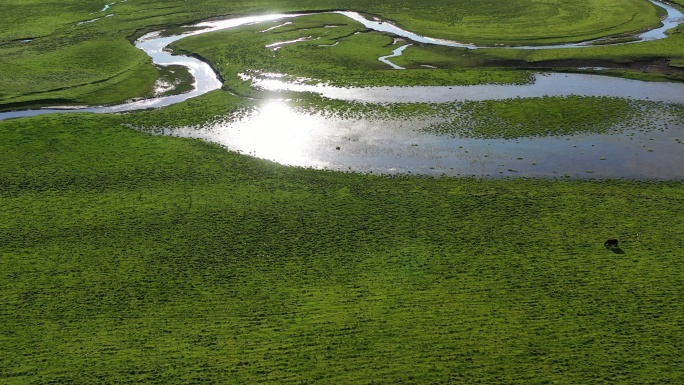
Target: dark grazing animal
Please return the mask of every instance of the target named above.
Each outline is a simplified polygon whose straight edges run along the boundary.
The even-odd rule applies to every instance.
[[[618,246],[618,240],[616,239],[608,239],[604,242],[604,246],[607,248],[619,247]]]

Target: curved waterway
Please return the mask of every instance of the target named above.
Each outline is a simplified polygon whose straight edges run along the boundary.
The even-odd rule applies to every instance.
[[[381,173],[410,173],[434,175],[612,177],[662,179],[684,179],[684,148],[682,144],[684,124],[675,117],[667,116],[654,120],[653,127],[627,126],[620,128],[620,134],[497,140],[450,138],[422,133],[421,129],[438,122],[424,119],[344,119],[293,110],[283,101],[266,101],[263,105],[243,119],[216,123],[203,127],[165,129],[167,135],[201,138],[220,143],[233,150],[296,166]],[[441,103],[458,101],[577,95],[614,97],[684,104],[684,84],[645,82],[593,75],[552,73],[536,75],[533,83],[522,85],[493,85],[434,87],[387,87],[345,88],[287,83],[274,79],[255,79],[255,86],[266,89],[314,92],[330,98],[371,103]],[[195,78],[194,90],[186,94],[131,101],[115,106],[74,108],[54,108],[0,113],[0,119],[73,111],[113,113],[169,106],[220,88],[221,83],[209,65],[195,58],[171,55],[164,47],[184,37],[255,23],[301,16],[278,14],[203,22],[192,26],[201,29],[173,36],[162,36],[158,33],[146,34],[135,45],[148,54],[156,65],[184,65]],[[482,47],[419,36],[385,22],[371,21],[354,12],[338,12],[364,24],[368,28],[397,35],[418,42],[476,49]],[[684,22],[684,15],[673,7],[652,0],[669,12],[661,27],[640,35],[640,40],[665,38],[664,31]],[[534,47],[515,47],[533,49],[580,47],[587,43]],[[399,56],[406,45],[383,58],[390,66],[389,58]]]
[[[161,36],[160,32],[148,33],[135,42],[135,46],[150,56],[155,64],[163,66],[172,65],[179,65],[187,67],[194,78],[194,90],[183,94],[131,101],[117,105],[98,107],[58,107],[0,113],[0,120],[11,118],[34,116],[48,113],[79,112],[113,113],[163,107],[181,102],[220,88],[222,84],[208,64],[197,59],[180,55],[172,55],[164,49],[170,44],[185,37],[223,30],[249,24],[298,17],[306,14],[271,14],[273,15],[252,16],[201,22],[191,26],[195,30],[171,36]],[[495,48],[426,37],[415,34],[397,27],[387,22],[367,19],[357,12],[336,12],[363,24],[368,29],[393,34],[416,42],[474,49],[481,48]],[[589,79],[595,87],[603,88],[602,92],[590,95],[655,99],[655,95],[648,93],[628,91],[626,96],[623,87],[630,82],[622,83],[584,75],[568,74],[568,78],[554,88],[564,88],[576,80],[583,84]],[[684,13],[671,6],[656,0],[648,1],[667,10],[667,16],[662,20],[663,26],[646,32],[638,36],[639,41],[666,38],[665,31],[684,22]],[[434,87],[412,87],[414,91],[407,91],[411,96],[405,95],[404,102],[419,102],[426,98],[419,96],[426,91],[453,94],[453,90],[462,90],[464,95],[474,92],[472,86],[455,86],[451,87],[440,87],[441,91]],[[372,102],[391,101],[377,97],[380,88],[343,89],[337,94],[342,95],[356,94],[355,100]],[[501,86],[486,86],[482,89],[494,87],[492,95],[498,95],[500,89],[513,96],[520,90],[520,86],[505,85]],[[538,88],[537,95],[545,95],[544,90],[549,88],[548,84],[535,83],[525,87],[527,94],[518,96],[528,97],[535,93],[532,89]],[[586,46],[586,43],[545,46],[513,47],[527,49],[566,48]],[[389,62],[388,58],[400,56],[407,45],[395,49],[392,55],[381,57],[382,61],[397,69],[401,68]],[[330,97],[335,93],[328,87],[308,87],[307,91],[320,92]],[[655,86],[643,81],[639,87],[651,89],[660,87],[664,89],[676,87],[659,83]],[[662,101],[681,103],[681,97]],[[561,90],[547,95],[566,95]],[[391,93],[396,93],[397,88],[384,88]],[[571,94],[585,94],[584,90],[577,90]],[[604,80],[608,88],[600,86]],[[292,85],[289,89],[295,90],[298,86]],[[464,96],[459,96],[456,100],[463,100]],[[267,82],[261,82],[261,86],[266,86]],[[419,98],[412,100],[407,100],[412,97]]]

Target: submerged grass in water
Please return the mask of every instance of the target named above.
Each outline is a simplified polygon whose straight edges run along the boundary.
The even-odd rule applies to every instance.
[[[636,101],[610,97],[589,97],[572,96],[568,97],[552,97],[521,99],[514,99],[499,101],[464,102],[455,104],[445,117],[446,121],[429,126],[423,131],[434,134],[478,138],[503,138],[510,139],[524,137],[562,136],[567,135],[616,133],[628,127],[640,127],[644,129],[654,129],[660,127],[662,118],[669,116],[680,121],[684,120],[684,114],[680,106],[652,102]]]
[[[347,119],[424,119],[437,120],[434,124],[420,130],[426,133],[456,137],[488,139],[497,138],[511,139],[515,138],[616,133],[625,129],[637,127],[643,130],[664,129],[669,121],[673,123],[684,121],[684,110],[681,106],[655,102],[631,100],[613,97],[589,97],[579,96],[531,98],[443,103],[393,103],[379,104],[351,102],[328,99],[309,95],[295,104],[304,113],[322,113],[326,116]]]

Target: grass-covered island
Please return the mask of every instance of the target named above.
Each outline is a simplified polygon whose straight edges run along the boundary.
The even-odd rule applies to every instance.
[[[676,384],[684,382],[684,185],[682,181],[613,179],[523,178],[488,179],[365,174],[286,166],[230,151],[214,143],[143,133],[138,128],[197,125],[250,108],[269,97],[235,75],[244,70],[276,70],[351,85],[475,84],[485,76],[491,83],[518,83],[530,78],[521,62],[535,63],[535,55],[553,54],[572,68],[587,59],[615,63],[669,60],[671,71],[625,68],[615,75],[673,81],[683,56],[680,26],[665,39],[629,45],[560,50],[465,50],[416,45],[396,62],[411,68],[407,76],[378,65],[377,56],[392,49],[392,39],[327,15],[314,15],[277,30],[289,39],[318,34],[317,44],[335,44],[335,56],[306,43],[289,45],[275,53],[263,47],[271,36],[259,25],[181,40],[173,47],[208,59],[225,80],[224,89],[159,110],[114,114],[66,113],[0,121],[0,384],[141,383],[355,383]],[[159,77],[186,90],[190,79],[181,68],[157,68],[128,41],[144,33],[222,15],[290,11],[352,9],[387,19],[416,32],[463,41],[549,44],[634,33],[658,23],[659,10],[647,0],[465,1],[179,1],[130,0],[117,2],[7,0],[0,5],[6,28],[0,29],[0,110],[56,105],[114,103],[133,97],[150,96]],[[436,135],[495,138],[606,134],[626,119],[646,122],[666,112],[672,129],[681,131],[682,107],[614,98],[553,97],[445,104],[362,105],[290,93],[276,95],[304,108],[338,114],[416,114],[428,111],[451,114],[449,123],[432,127]],[[604,240],[619,239],[618,248],[604,248]],[[471,120],[461,125],[458,113]]]

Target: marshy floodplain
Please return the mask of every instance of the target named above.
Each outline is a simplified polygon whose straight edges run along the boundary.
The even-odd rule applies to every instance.
[[[684,102],[684,86],[675,83],[634,81],[581,74],[544,74],[506,70],[479,71],[454,76],[451,70],[426,80],[426,68],[438,73],[439,67],[421,63],[414,58],[430,59],[414,54],[410,67],[425,67],[420,71],[378,71],[384,65],[394,69],[407,69],[388,61],[414,46],[406,41],[466,51],[450,53],[454,58],[485,47],[423,37],[352,12],[242,17],[201,23],[172,32],[150,33],[138,39],[136,46],[152,57],[153,61],[166,70],[166,77],[189,67],[193,78],[192,92],[170,95],[187,89],[189,81],[160,78],[155,85],[156,97],[105,107],[81,109],[92,112],[116,112],[168,106],[223,87],[261,100],[247,118],[230,122],[229,115],[204,124],[200,130],[184,126],[140,129],[215,141],[230,149],[289,165],[380,173],[414,173],[430,175],[584,177],[682,179],[679,169],[671,166],[684,160],[677,139],[681,130],[679,112],[649,103],[630,103],[627,108],[614,99],[608,105],[602,97],[621,98],[679,104]],[[282,91],[320,94],[319,108],[298,109],[277,93]],[[666,4],[665,26],[639,35],[640,40],[666,39],[663,29],[677,25],[684,14]],[[527,51],[553,50],[590,46],[573,43],[527,47]],[[440,84],[451,80],[450,86],[377,87],[383,83],[392,84],[403,77],[400,83]],[[369,103],[376,107],[339,106],[339,112],[327,99]],[[166,47],[172,44],[175,51],[201,53],[200,59],[169,54]],[[46,109],[5,113],[4,117],[51,113]],[[609,133],[628,132],[630,142],[616,141]],[[424,105],[412,108],[413,103],[429,103],[440,113],[428,114]],[[594,151],[573,151],[590,145],[606,153],[596,158]],[[372,60],[389,46],[398,46],[394,53]],[[369,117],[369,110],[377,111],[379,102],[388,114]],[[468,111],[468,102],[483,101],[478,111]],[[647,145],[637,135],[646,129],[650,134]],[[350,69],[351,61],[364,63],[361,70]],[[599,97],[577,103],[573,97]],[[393,115],[396,110],[403,111],[401,119]],[[533,159],[532,163],[513,162],[522,159]],[[464,64],[458,58],[448,66]],[[345,146],[346,152],[328,151]],[[392,106],[387,103],[409,103],[405,106]],[[518,98],[532,98],[521,104]],[[356,138],[350,143],[345,143],[345,138]],[[483,65],[475,60],[469,66]],[[601,47],[612,45],[601,40]],[[623,40],[611,44],[626,45]],[[499,137],[509,141],[491,141]]]

